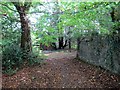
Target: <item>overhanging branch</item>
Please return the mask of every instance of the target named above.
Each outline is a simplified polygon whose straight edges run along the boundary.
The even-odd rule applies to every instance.
[[[11,8],[7,5],[2,3],[0,3],[2,5],[15,12],[17,12],[17,11]]]

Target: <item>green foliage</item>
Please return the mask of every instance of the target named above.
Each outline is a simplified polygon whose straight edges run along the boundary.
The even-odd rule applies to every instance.
[[[36,9],[32,8],[33,12],[34,10],[37,12],[44,12],[40,14],[39,15],[39,19],[37,15],[37,22],[35,25],[36,30],[33,30],[32,35],[34,37],[33,41],[34,44],[38,44],[39,45],[41,43],[47,45],[54,42],[55,43],[59,37],[63,37],[66,39],[67,39],[71,38],[75,40],[77,38],[81,36],[86,36],[84,35],[91,36],[92,34],[92,33],[96,32],[99,34],[103,35],[110,34],[114,31],[114,32],[118,32],[115,30],[119,29],[119,22],[112,22],[112,20],[111,13],[113,9],[111,8],[115,8],[117,12],[115,12],[115,15],[116,19],[119,19],[119,9],[116,7],[119,7],[118,2],[65,2],[55,1],[57,2],[43,3],[44,4],[43,6],[37,6]],[[39,7],[40,7],[42,8],[40,9]]]
[[[62,23],[61,21],[59,25],[62,25],[62,27],[71,26],[75,27],[74,28],[74,32],[73,33],[75,32],[74,36],[79,36],[79,35],[84,34],[86,34],[88,31],[89,33],[87,34],[92,34],[90,32],[97,31],[98,32],[102,34],[106,34],[107,33],[113,28],[110,27],[114,24],[111,21],[111,17],[109,13],[110,13],[111,7],[114,4],[112,3],[102,3],[86,2],[80,2],[82,3],[73,4],[75,3],[70,3],[69,6],[70,10],[68,10],[69,12],[70,13],[66,12],[65,13],[61,15]],[[76,33],[77,32],[78,32],[80,33]],[[73,12],[75,13],[72,13]],[[80,34],[78,35],[77,34],[78,34]]]
[[[10,46],[6,46],[2,52],[2,63],[3,73],[5,73],[9,75],[11,75],[15,73],[16,73],[16,72],[19,68],[25,64],[26,65],[30,65],[39,64],[43,61],[43,57],[42,59],[39,52],[38,54],[38,51],[34,50],[34,52],[30,53],[24,52],[26,51],[23,52],[19,46],[15,44],[11,44]],[[26,61],[25,61],[23,57],[25,57],[25,59],[27,55],[27,63]]]
[[[19,66],[23,64],[22,53],[22,52],[19,46],[14,44],[9,45],[11,46],[6,46],[2,52],[2,61],[3,73],[5,73],[10,74],[15,73],[16,69],[17,70]]]
[[[28,56],[27,54],[28,58],[27,62],[28,60],[28,65],[32,65],[41,64],[43,62],[44,58],[42,54],[39,50],[35,50],[34,48],[33,52],[28,54]]]
[[[44,45],[49,45],[54,42],[56,42],[56,38],[58,37],[58,34],[56,29],[52,27],[50,23],[51,23],[50,20],[50,16],[45,14],[46,15],[42,15],[39,19],[39,23],[38,21],[35,26],[36,26],[36,30],[34,31],[33,29],[32,36],[34,38],[32,38],[34,42],[33,41],[34,46],[35,44],[39,44],[42,43]]]
[[[30,25],[33,27],[31,34],[33,43],[33,45],[40,45],[40,43],[47,45],[57,42],[58,37],[62,36],[68,39],[71,38],[75,40],[78,37],[87,35],[88,36],[93,34],[94,32],[100,34],[104,35],[119,31],[120,25],[119,18],[120,14],[119,10],[120,4],[116,2],[61,2],[57,1],[59,2],[43,3],[34,2],[31,4],[30,2],[31,7],[29,11],[30,16],[31,18],[31,14],[35,14],[34,15],[32,15],[37,17],[37,22],[33,25],[35,26]],[[3,72],[11,74],[16,72],[15,71],[19,68],[18,67],[24,63],[22,57],[26,57],[27,55],[27,62],[29,65],[33,65],[37,63],[40,63],[42,59],[41,59],[39,55],[40,55],[39,50],[35,50],[36,47],[32,49],[34,49],[32,53],[23,52],[20,47],[21,31],[20,23],[20,19],[18,13],[13,4],[9,2],[10,3],[5,2],[7,3],[0,3],[0,15],[4,14],[8,14],[6,16],[2,16],[2,18],[0,18],[0,23],[2,27],[2,39],[0,42],[0,46],[2,47],[3,55],[3,64],[4,70]],[[112,8],[115,8],[115,14],[116,22],[112,22],[112,18],[110,14],[112,12]],[[36,13],[42,13],[37,15],[36,14]]]

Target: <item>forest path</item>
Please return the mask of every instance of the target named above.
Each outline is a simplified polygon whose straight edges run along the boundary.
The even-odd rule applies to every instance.
[[[70,50],[60,50],[58,51],[43,51],[44,55],[48,58],[46,59],[54,59],[52,60],[57,59],[70,58],[75,58],[76,56],[76,51],[74,50],[68,51]]]
[[[44,52],[47,57],[47,60],[45,60],[46,63],[42,65],[40,65],[29,67],[24,68],[16,73],[15,75],[7,77],[3,77],[3,81],[2,84],[4,88],[25,88],[102,88],[115,87],[119,87],[120,89],[120,85],[119,76],[112,74],[109,73],[96,67],[75,59],[76,53],[75,51],[70,52],[68,51],[58,51],[54,52]]]

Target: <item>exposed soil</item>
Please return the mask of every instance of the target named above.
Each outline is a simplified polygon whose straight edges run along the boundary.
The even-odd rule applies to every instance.
[[[64,52],[62,51],[58,52],[49,52],[44,54],[49,57],[44,61],[47,62],[42,65],[39,65],[30,67],[26,67],[16,73],[15,75],[11,76],[4,76],[3,74],[2,81],[2,87],[5,88],[120,88],[120,76],[116,75],[96,67],[75,59],[76,53],[75,51],[70,52],[66,51]]]

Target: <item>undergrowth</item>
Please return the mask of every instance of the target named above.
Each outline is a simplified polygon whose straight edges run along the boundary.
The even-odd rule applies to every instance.
[[[25,66],[29,66],[37,64],[41,64],[44,59],[42,56],[43,55],[38,52],[40,51],[33,50],[33,52],[31,53],[23,52],[19,46],[14,44],[4,47],[4,49],[2,49],[2,71],[4,74],[11,75],[15,74],[19,69]],[[24,60],[23,57],[24,57],[27,56],[27,59]]]

